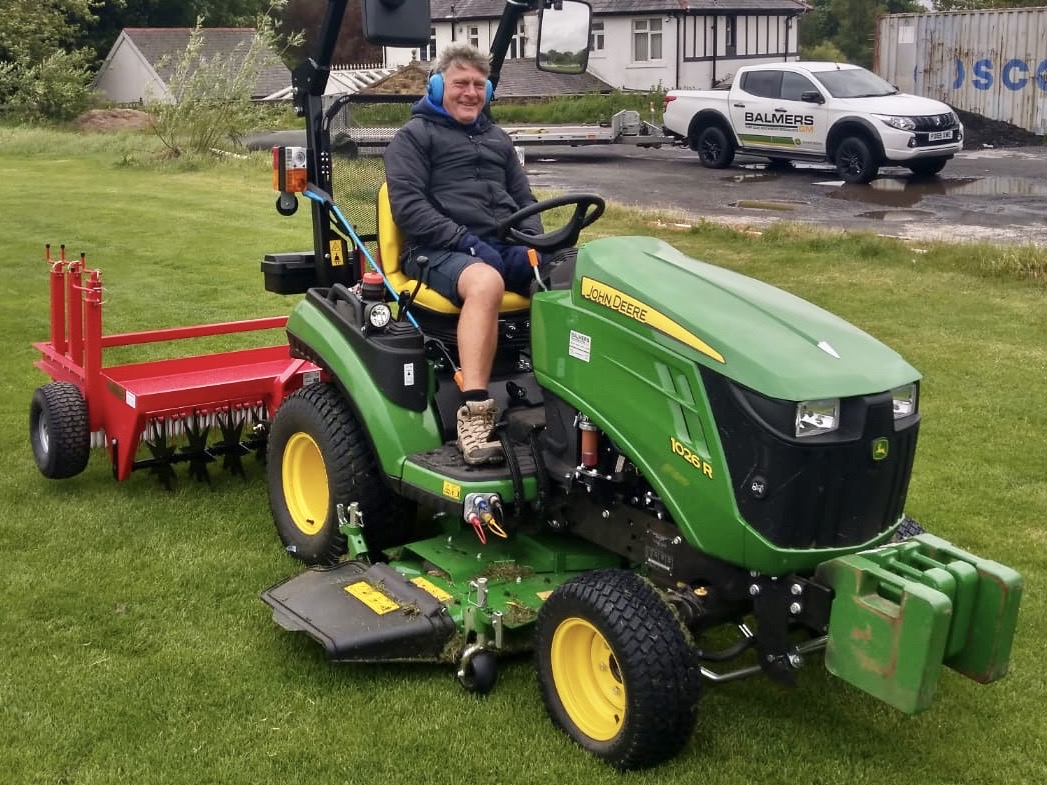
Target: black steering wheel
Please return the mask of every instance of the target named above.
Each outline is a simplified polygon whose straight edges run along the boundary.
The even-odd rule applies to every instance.
[[[498,239],[509,240],[515,243],[528,246],[545,253],[552,252],[576,245],[581,231],[597,220],[605,211],[605,202],[601,197],[591,194],[569,194],[541,201],[522,208],[501,222],[497,229]],[[556,230],[537,235],[526,234],[518,227],[521,222],[537,214],[568,205],[574,205],[573,214],[564,226]]]

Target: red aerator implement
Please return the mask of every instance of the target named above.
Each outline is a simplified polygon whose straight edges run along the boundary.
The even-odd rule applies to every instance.
[[[291,357],[286,342],[272,346],[104,367],[103,354],[106,349],[281,328],[287,323],[283,316],[106,335],[102,327],[103,291],[101,271],[87,268],[84,257],[66,260],[64,245],[59,259],[52,259],[49,245],[45,257],[50,267],[50,340],[33,344],[41,356],[34,364],[53,380],[35,390],[30,410],[30,438],[37,465],[46,478],[57,479],[72,477],[85,470],[91,448],[107,448],[116,480],[126,480],[134,469],[149,468],[167,485],[173,478],[172,464],[187,461],[192,477],[208,479],[207,466],[221,457],[224,468],[242,475],[242,456],[265,448],[265,425],[284,398],[319,376],[319,369],[308,361]],[[186,446],[172,446],[173,438],[185,435]],[[144,447],[149,456],[139,458],[140,447]],[[207,444],[213,430],[218,439]]]

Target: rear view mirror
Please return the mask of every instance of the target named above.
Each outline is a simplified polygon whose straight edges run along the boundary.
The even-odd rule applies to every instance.
[[[821,93],[816,90],[811,90],[807,91],[803,91],[800,95],[800,101],[817,104],[823,104],[825,100]]]
[[[417,47],[426,46],[430,39],[431,18],[429,0],[361,0],[364,37],[370,43],[384,46]]]
[[[541,70],[559,73],[574,74],[585,73],[588,61],[592,6],[579,0],[560,0],[541,10],[539,19],[537,67]]]

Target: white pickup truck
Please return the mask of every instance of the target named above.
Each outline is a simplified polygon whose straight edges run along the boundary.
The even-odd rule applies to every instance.
[[[866,183],[875,178],[881,165],[903,165],[919,176],[935,176],[962,146],[963,127],[953,109],[939,101],[901,93],[883,79],[859,66],[828,62],[783,62],[740,67],[729,89],[669,91],[664,100],[663,131],[698,152],[702,163],[709,168],[729,167],[736,152],[766,156],[774,163],[795,160],[829,161],[846,183]]]

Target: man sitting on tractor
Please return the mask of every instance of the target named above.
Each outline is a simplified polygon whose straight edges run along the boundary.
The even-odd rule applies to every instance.
[[[501,445],[491,437],[498,410],[487,389],[497,345],[499,307],[506,290],[528,295],[533,277],[526,246],[503,243],[496,238],[498,223],[536,200],[510,137],[482,112],[492,95],[489,58],[470,45],[452,44],[441,54],[425,95],[412,108],[412,118],[396,133],[384,156],[392,216],[407,238],[401,265],[407,274],[422,281],[461,309],[457,332],[463,402],[457,413],[458,446],[466,463],[476,465],[503,461]],[[518,227],[524,232],[538,234],[543,230],[537,215]],[[419,266],[419,256],[429,260]]]

